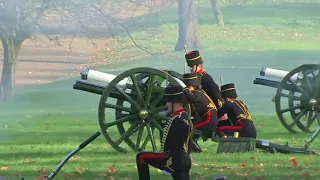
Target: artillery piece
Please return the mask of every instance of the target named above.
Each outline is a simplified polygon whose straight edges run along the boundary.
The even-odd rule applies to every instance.
[[[263,68],[260,72],[260,76],[264,77],[259,77],[254,80],[254,84],[277,88],[275,96],[273,99],[277,115],[283,126],[290,132],[295,133],[299,133],[299,131],[307,132],[312,132],[315,130],[311,130],[312,124],[316,119],[320,127],[320,64],[306,64],[298,67],[289,72],[281,70],[269,68]],[[288,115],[285,113],[289,113]]]
[[[166,108],[164,98],[164,89],[168,84],[185,86],[182,81],[182,75],[173,71],[159,70],[146,67],[140,67],[125,71],[118,75],[115,75],[92,70],[87,68],[81,72],[81,80],[77,80],[73,87],[75,89],[89,92],[101,95],[98,111],[99,122],[102,134],[103,134],[109,144],[116,150],[120,152],[127,152],[126,148],[124,144],[128,145],[134,151],[146,150],[149,140],[151,141],[152,149],[153,151],[157,151],[157,144],[155,137],[154,130],[158,130],[160,138],[164,129],[163,121],[169,118],[165,114]],[[114,117],[106,117],[106,112],[111,109],[114,109]],[[190,111],[189,103],[184,106],[189,113]],[[145,138],[143,132],[146,128],[147,134]],[[115,139],[119,132],[121,138]],[[133,138],[137,131],[136,139]],[[111,128],[115,126],[116,130]],[[110,120],[114,118],[114,122]]]

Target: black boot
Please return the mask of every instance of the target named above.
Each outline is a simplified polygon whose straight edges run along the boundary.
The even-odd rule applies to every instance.
[[[197,142],[200,137],[201,136],[196,136],[192,138],[191,143],[191,150],[192,152],[201,153],[202,151],[201,147],[200,146]]]

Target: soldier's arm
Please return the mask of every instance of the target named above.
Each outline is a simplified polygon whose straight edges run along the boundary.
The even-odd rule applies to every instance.
[[[232,110],[232,103],[231,103],[227,101],[226,101],[220,109],[218,109],[217,114],[218,114],[218,118],[220,118],[224,115],[231,110]]]
[[[221,92],[219,86],[218,86],[210,75],[206,75],[202,77],[202,84],[205,84],[206,88],[206,92],[208,92],[212,95],[213,101],[216,105],[219,105],[218,108],[221,108],[222,105],[221,100]]]
[[[184,88],[183,92],[189,102],[193,103],[194,102],[198,99],[197,98],[196,94],[192,93],[188,88]]]

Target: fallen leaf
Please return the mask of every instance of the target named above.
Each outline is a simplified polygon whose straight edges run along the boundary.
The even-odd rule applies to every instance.
[[[80,159],[80,157],[78,156],[74,156],[70,158],[72,159],[71,160],[75,161]]]
[[[290,158],[291,161],[293,166],[296,167],[298,166],[298,161],[297,163],[296,157],[294,157]]]
[[[76,169],[76,173],[79,175],[82,175],[86,170],[86,168],[77,167]]]
[[[47,168],[42,168],[40,172],[41,175],[47,175],[49,171]]]
[[[35,162],[35,160],[31,160],[31,158],[27,157],[29,158],[24,159],[23,163],[26,163]]]
[[[109,167],[109,172],[112,174],[116,173],[118,171],[115,169],[115,165],[114,164]]]
[[[1,167],[0,169],[2,170],[6,170],[10,167],[6,166],[3,166],[5,167]]]

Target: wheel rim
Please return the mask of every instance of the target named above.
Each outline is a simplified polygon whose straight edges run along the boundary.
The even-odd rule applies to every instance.
[[[294,133],[305,132],[313,132],[316,127],[320,125],[320,65],[316,64],[307,64],[299,67],[293,70],[286,75],[281,82],[276,94],[275,99],[276,111],[279,118],[284,127],[290,132]],[[298,77],[296,81],[293,81],[294,77]],[[317,121],[317,125],[315,125],[314,121]],[[286,113],[290,113],[287,116]]]
[[[127,152],[127,146],[128,146],[135,151],[145,150],[149,148],[153,151],[157,151],[160,143],[160,141],[155,142],[157,138],[154,132],[156,129],[160,135],[163,131],[162,121],[170,119],[164,115],[158,114],[164,112],[166,108],[164,98],[164,89],[166,82],[166,77],[169,84],[177,85],[178,83],[172,76],[163,71],[150,68],[135,68],[124,72],[119,75],[108,84],[101,97],[99,105],[99,122],[101,130],[107,141],[114,149],[120,152]],[[115,86],[124,78],[128,78],[128,82],[131,83],[131,87],[123,90]],[[106,111],[110,111],[110,108],[115,110],[115,117],[109,118]],[[120,93],[116,100],[112,99],[114,92]],[[129,97],[123,93],[130,93]],[[118,138],[115,136],[117,135],[121,136]],[[147,146],[151,143],[151,147]]]
[[[141,150],[145,149],[143,148],[150,139],[148,139],[143,143],[142,148],[138,149],[135,148],[137,147],[135,144],[130,138],[127,138],[124,140],[129,147],[133,150],[138,151],[136,150]],[[136,80],[140,83],[143,83],[145,79],[149,77],[149,73],[141,73],[136,76]],[[168,70],[161,70],[163,71],[174,77],[175,77],[181,80],[183,76],[179,73],[174,71]],[[121,136],[124,135],[125,131],[126,131],[123,125],[124,124],[117,124],[117,127],[119,132]],[[115,119],[118,119],[123,118],[124,115],[120,109],[116,109]],[[117,100],[117,105],[122,106],[123,106],[124,101],[120,99]],[[152,125],[151,129],[153,133],[155,129]],[[159,82],[160,80],[158,79],[158,83],[163,83],[163,81],[161,82]],[[187,106],[186,109],[188,109],[191,107]],[[163,134],[159,135],[162,136],[162,135]],[[148,79],[147,80],[148,82]],[[135,134],[136,136],[136,133]]]

